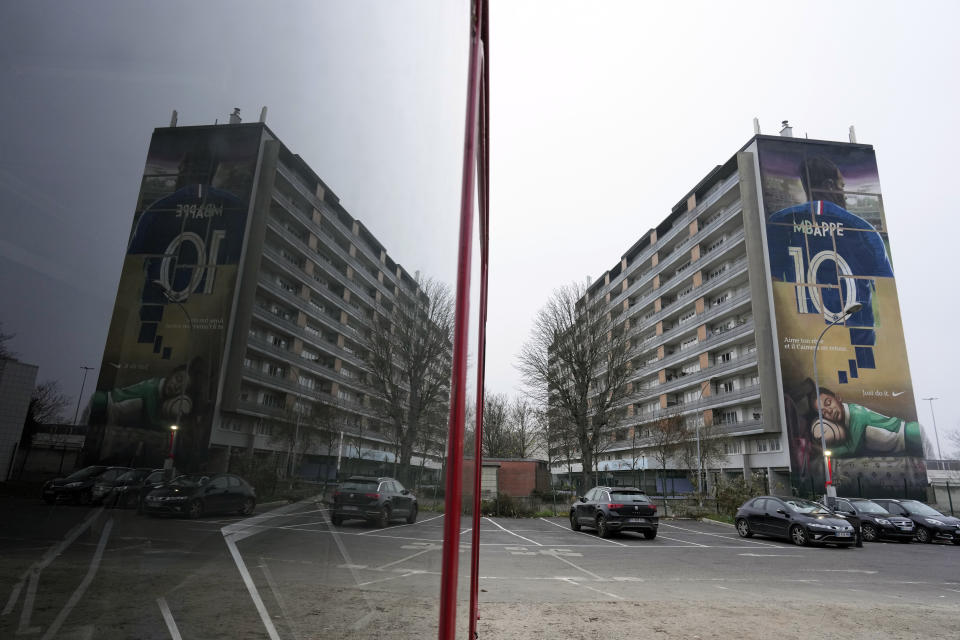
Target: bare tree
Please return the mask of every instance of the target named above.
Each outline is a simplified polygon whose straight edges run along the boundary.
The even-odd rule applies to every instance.
[[[482,433],[483,456],[494,458],[505,458],[514,456],[514,440],[509,421],[510,415],[509,402],[506,396],[502,394],[485,394],[483,414]]]
[[[702,494],[702,488],[703,478],[698,477],[701,469],[704,473],[712,466],[718,465],[726,459],[726,447],[730,441],[729,436],[722,431],[721,427],[711,422],[710,424],[701,424],[698,428],[696,424],[685,424],[684,442],[680,448],[680,456],[683,463],[690,471],[694,486],[699,494]],[[699,420],[701,416],[697,415],[694,419]]]
[[[366,360],[371,372],[371,381],[381,397],[379,404],[382,413],[390,422],[397,461],[403,468],[408,465],[420,432],[422,420],[433,408],[447,400],[450,371],[450,355],[453,321],[453,304],[449,287],[437,281],[417,277],[414,293],[401,290],[390,309],[378,308],[372,321],[373,328],[367,341]]]
[[[958,429],[949,433],[946,438],[950,444],[955,448],[952,455],[953,459],[960,459],[960,429]]]
[[[675,409],[667,409],[658,414],[651,425],[651,449],[654,458],[662,470],[662,493],[666,496],[667,474],[667,464],[681,453],[682,445],[686,436],[686,432],[682,418]]]
[[[530,400],[523,397],[516,397],[510,405],[510,421],[513,434],[515,455],[520,458],[530,458],[538,447],[538,434],[539,422],[541,415]]]
[[[27,425],[63,423],[66,419],[64,412],[70,403],[68,397],[62,393],[58,381],[54,380],[46,380],[35,387],[28,406],[27,419]]]
[[[590,483],[590,476],[595,468],[595,457],[603,439],[601,434],[619,421],[622,412],[617,408],[626,391],[629,343],[626,333],[606,309],[604,298],[590,299],[584,285],[575,283],[556,290],[536,316],[530,338],[522,348],[518,365],[526,384],[546,404],[558,410],[557,415],[571,426],[581,458],[584,488]]]
[[[18,355],[10,350],[6,343],[16,336],[12,334],[3,333],[2,328],[2,322],[0,322],[0,360],[11,360],[16,358]]]

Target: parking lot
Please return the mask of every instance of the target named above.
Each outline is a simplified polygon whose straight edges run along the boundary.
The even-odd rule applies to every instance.
[[[29,635],[54,638],[215,638],[415,638],[435,636],[444,515],[421,511],[419,522],[378,529],[356,520],[334,527],[323,504],[307,501],[243,518],[153,519],[122,511],[28,505],[16,524],[2,518],[0,526],[0,636]],[[800,547],[774,540],[740,538],[729,524],[665,519],[655,541],[628,532],[603,540],[590,531],[572,532],[565,517],[531,519],[482,518],[480,532],[480,637],[557,637],[582,638],[605,637],[625,624],[674,637],[804,637],[807,626],[830,623],[832,637],[877,638],[879,628],[889,637],[953,637],[960,608],[960,546],[874,543],[859,549]],[[465,628],[471,518],[461,518],[460,626]],[[89,520],[87,528],[71,540],[72,532]]]

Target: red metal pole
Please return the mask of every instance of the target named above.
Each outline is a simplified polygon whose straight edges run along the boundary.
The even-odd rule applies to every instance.
[[[472,227],[475,183],[475,160],[477,145],[477,124],[479,104],[480,62],[482,0],[473,0],[471,10],[470,46],[464,152],[463,160],[457,286],[454,322],[453,353],[448,444],[448,459],[445,495],[444,539],[441,560],[441,585],[438,633],[438,640],[454,640],[456,633],[456,617],[463,454],[466,370],[468,342],[470,275],[472,243]]]
[[[480,275],[481,281],[479,319],[477,385],[477,415],[475,433],[475,457],[472,534],[471,539],[471,565],[469,639],[477,638],[479,576],[480,524],[480,504],[481,500],[483,412],[485,389],[485,363],[488,290],[489,228],[489,48],[487,7],[484,3],[481,16],[481,31],[482,49],[481,68],[479,141],[478,156],[480,186],[479,199],[481,256]]]

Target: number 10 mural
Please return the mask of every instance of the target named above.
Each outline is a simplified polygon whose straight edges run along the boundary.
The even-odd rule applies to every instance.
[[[794,487],[801,492],[822,493],[824,476],[817,409],[822,409],[824,438],[834,460],[834,480],[841,494],[876,496],[923,496],[926,482],[922,433],[917,419],[874,150],[866,145],[820,143],[787,139],[760,139],[758,150],[776,328]],[[813,357],[817,337],[831,323],[842,319],[844,310],[856,301],[862,308],[826,333],[817,353],[820,394],[815,393]]]
[[[184,464],[191,464],[190,453],[206,451],[215,396],[235,293],[261,136],[260,128],[220,127],[157,129],[151,142],[96,391],[90,405],[90,422],[97,459],[127,463],[142,454],[141,463],[156,463],[156,451],[143,451],[144,445],[156,449],[171,425],[179,421]],[[131,429],[113,430],[104,443],[106,427],[125,427]]]

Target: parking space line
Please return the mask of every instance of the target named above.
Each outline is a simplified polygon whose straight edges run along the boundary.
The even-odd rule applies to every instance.
[[[573,585],[579,587],[585,588],[605,596],[610,597],[616,599],[623,599],[622,597],[615,594],[603,591],[589,585],[579,583],[572,579],[568,579],[563,579],[563,581]]]
[[[664,539],[687,544],[703,548],[710,548],[710,546],[678,539],[671,538],[666,536],[658,535],[658,537]]]
[[[289,630],[296,640],[299,640],[299,636],[293,624],[289,615],[285,600],[282,596],[264,557],[261,556],[259,566],[278,605]]]
[[[603,581],[604,579],[600,576],[588,570],[583,568],[561,556],[557,554],[547,553],[549,554],[544,554],[555,558],[586,574],[598,581]]]
[[[182,637],[175,622],[170,609],[166,601],[163,597],[157,598],[157,602],[160,608],[162,616],[170,634],[172,640],[182,640]]]
[[[391,525],[390,529],[396,529],[404,527],[414,526],[428,522],[443,517],[443,513],[439,515],[423,520],[413,523],[398,525]],[[361,533],[355,535],[367,535],[373,531]]]
[[[432,546],[412,554],[408,556],[383,565],[375,568],[375,570],[383,570],[389,567],[400,564],[407,561],[424,554],[433,551],[438,550]]]
[[[558,527],[564,530],[569,532],[594,538],[594,536],[581,532],[574,531],[564,526],[541,517],[539,519],[547,523]],[[631,546],[621,543],[607,539],[596,537],[595,539],[610,543],[619,546],[624,547]]]
[[[544,546],[537,542],[513,532],[498,524],[488,517],[483,518],[488,521],[502,530],[528,542],[537,546]]]
[[[412,576],[418,574],[415,572],[410,572],[401,574],[375,580],[365,582],[356,584],[359,587],[366,586],[377,583],[380,583],[400,578],[404,578]]]
[[[737,540],[744,543],[748,543],[777,548],[782,548],[782,545],[758,541],[750,540],[744,538],[705,532],[698,532],[698,531],[661,522],[661,526],[668,527],[701,535],[705,535],[709,536],[718,537],[729,540]]]

